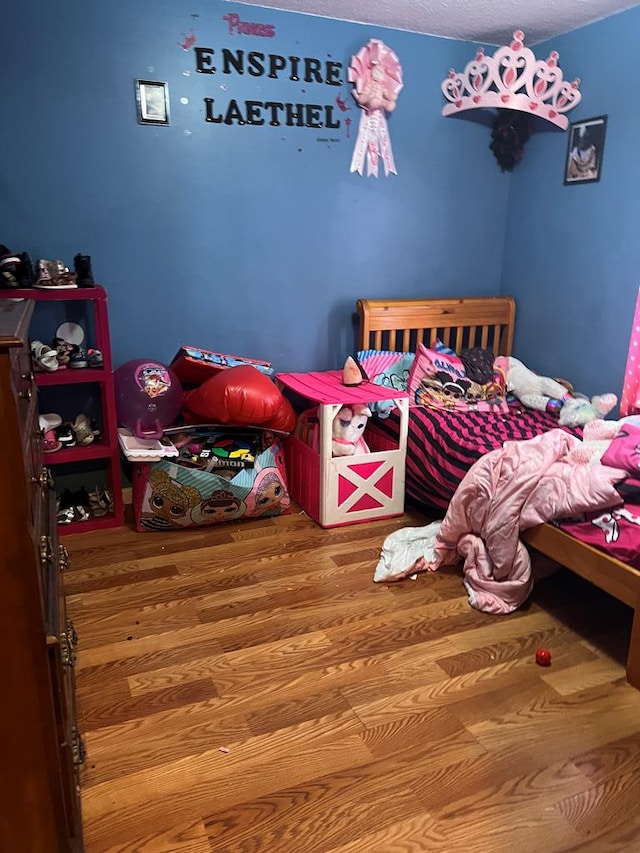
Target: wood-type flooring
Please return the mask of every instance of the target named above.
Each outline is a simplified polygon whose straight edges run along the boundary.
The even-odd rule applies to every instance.
[[[470,608],[458,568],[390,585],[374,585],[372,577],[384,537],[400,527],[427,523],[417,512],[390,520],[323,531],[298,510],[288,516],[183,532],[137,534],[130,528],[67,537],[72,566],[65,579],[69,613],[80,638],[76,668],[78,713],[87,751],[81,784],[86,853],[530,853],[640,851],[640,693],[626,684],[624,666],[631,625],[631,611],[564,569],[540,581],[527,605],[510,616],[485,615]],[[552,666],[536,666],[535,650],[550,648]]]

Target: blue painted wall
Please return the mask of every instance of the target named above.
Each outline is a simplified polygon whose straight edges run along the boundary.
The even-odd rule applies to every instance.
[[[541,372],[568,377],[587,395],[609,391],[621,394],[631,324],[640,278],[640,112],[635,94],[637,74],[637,46],[640,35],[640,8],[635,8],[536,47],[536,55],[557,48],[564,73],[582,78],[583,101],[568,116],[573,122],[605,114],[609,116],[601,179],[598,183],[563,186],[568,133],[544,133],[531,138],[523,161],[513,173],[510,191],[501,292],[514,294],[518,302],[516,349],[525,362]]]
[[[187,5],[169,0],[114,0],[96,5],[67,0],[54,4],[25,0],[4,10],[3,27],[8,34],[0,54],[1,104],[0,241],[38,257],[58,257],[70,264],[76,251],[92,255],[95,275],[109,291],[115,362],[143,356],[168,361],[182,342],[273,361],[278,370],[324,369],[339,366],[352,346],[351,315],[357,297],[481,294],[499,293],[509,176],[501,175],[488,149],[488,129],[472,123],[442,118],[440,82],[451,66],[460,67],[471,57],[472,45],[459,42],[211,0],[195,0]],[[352,89],[245,76],[196,74],[194,55],[177,44],[193,29],[198,46],[251,50],[348,62],[371,37],[382,38],[402,59],[405,84],[389,126],[399,176],[366,179],[349,173],[355,127],[361,114],[349,94],[351,133],[302,128],[231,126],[205,123],[203,98],[214,97],[216,106],[226,106],[231,98],[329,104]],[[169,81],[172,126],[157,128],[138,125],[134,100],[134,78]],[[276,38],[229,35],[222,15],[235,11],[242,20],[275,24]]]

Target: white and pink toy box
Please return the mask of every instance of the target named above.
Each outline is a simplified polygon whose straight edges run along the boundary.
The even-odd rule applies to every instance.
[[[343,385],[341,370],[312,373],[284,373],[277,376],[281,386],[318,405],[319,439],[316,451],[293,433],[285,440],[285,453],[290,495],[320,526],[326,528],[398,516],[404,512],[405,488],[405,468],[408,422],[408,395],[367,381],[353,388]],[[351,403],[370,404],[392,398],[400,413],[399,446],[356,455],[339,457],[332,457],[332,420],[343,405]],[[363,438],[367,440],[366,429]]]

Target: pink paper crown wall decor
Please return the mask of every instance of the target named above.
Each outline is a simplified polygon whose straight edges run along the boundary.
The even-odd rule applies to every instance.
[[[568,128],[568,120],[564,114],[580,103],[579,78],[571,82],[564,80],[562,71],[558,65],[559,54],[553,50],[546,60],[537,59],[532,50],[524,46],[524,32],[516,30],[510,45],[499,47],[492,56],[487,56],[482,48],[478,49],[474,59],[467,63],[463,72],[450,71],[448,76],[440,85],[448,102],[442,109],[443,116],[451,116],[470,109],[491,108],[514,110],[541,118],[564,130]]]

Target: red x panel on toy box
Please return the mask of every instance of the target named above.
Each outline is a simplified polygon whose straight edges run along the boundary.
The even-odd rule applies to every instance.
[[[202,349],[189,346],[182,346],[172,360],[171,367],[182,383],[186,385],[199,385],[221,370],[242,365],[251,365],[261,372],[271,377],[274,373],[271,363],[238,356],[212,352]]]

